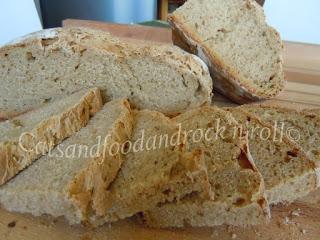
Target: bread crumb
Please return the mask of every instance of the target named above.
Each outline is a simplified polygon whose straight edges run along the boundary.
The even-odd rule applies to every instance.
[[[212,238],[218,237],[218,232],[214,230],[213,231],[211,235]]]
[[[290,222],[288,217],[285,217],[284,222],[285,225],[288,225]]]
[[[294,216],[300,216],[300,209],[299,208],[291,212],[291,215]]]
[[[306,234],[307,231],[304,229],[301,230],[302,234]]]
[[[232,235],[232,239],[236,239],[237,237],[237,236],[234,232]]]
[[[44,98],[44,103],[48,103],[53,99],[51,98],[46,98],[45,100]]]
[[[254,233],[258,236],[260,237],[262,235],[255,229],[253,229]]]
[[[7,227],[8,225],[8,228],[14,228],[16,225],[16,221],[11,221],[13,222],[8,223]]]
[[[17,128],[23,127],[23,125],[21,121],[17,119],[13,119],[12,122],[15,127],[19,127]]]

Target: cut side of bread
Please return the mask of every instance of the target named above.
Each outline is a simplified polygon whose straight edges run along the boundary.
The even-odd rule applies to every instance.
[[[285,86],[282,53],[283,46],[278,32],[266,24],[265,18],[262,7],[257,4],[254,0],[188,0],[184,5],[176,10],[169,18],[169,22],[173,29],[173,39],[175,44],[199,56],[209,67],[211,75],[213,79],[213,87],[237,103],[242,103],[275,97]]]
[[[110,188],[110,201],[107,207],[105,216],[93,220],[98,224],[105,222],[111,222],[128,217],[140,212],[154,208],[158,205],[166,202],[177,201],[186,195],[198,192],[200,196],[210,197],[211,193],[206,169],[203,157],[202,151],[198,149],[189,152],[185,152],[183,147],[179,142],[179,128],[172,120],[157,112],[145,110],[135,114],[135,121],[134,128],[131,140],[133,144],[131,150],[126,156],[125,161],[116,179],[112,184]]]
[[[102,105],[102,99],[98,88],[87,90],[82,90],[71,95],[51,103],[46,104],[40,108],[11,119],[0,123],[0,185],[5,183],[38,158],[45,154],[66,138],[71,136],[87,124],[91,116],[101,109]]]
[[[42,157],[35,162],[9,182],[0,188],[0,203],[3,208],[13,212],[30,213],[36,216],[47,214],[57,217],[63,216],[72,224],[87,222],[91,214],[100,214],[105,207],[108,193],[108,186],[114,179],[120,168],[123,161],[123,157],[120,151],[115,150],[119,146],[129,139],[132,129],[133,118],[130,106],[127,100],[116,100],[108,103],[91,119],[87,125],[78,132],[60,144],[47,155]]]
[[[319,177],[317,173],[315,164],[304,152],[301,147],[292,141],[284,134],[278,131],[271,125],[262,121],[254,115],[246,111],[240,107],[229,109],[233,115],[249,132],[249,148],[254,161],[264,180],[268,202],[271,204],[284,203],[290,203],[301,197],[305,196],[317,188],[318,186]]]
[[[264,185],[262,177],[255,166],[248,150],[248,140],[245,131],[241,132],[241,128],[234,119],[231,114],[215,107],[203,107],[203,108],[192,110],[179,116],[174,119],[177,123],[181,124],[183,131],[187,131],[186,143],[186,147],[189,151],[200,148],[204,153],[212,193],[214,194],[214,199],[206,199],[202,198],[197,194],[190,194],[179,201],[159,205],[155,208],[143,213],[143,219],[150,227],[173,227],[196,226],[215,226],[224,224],[235,225],[250,225],[266,223],[269,217],[269,209],[265,198],[264,189]],[[199,139],[202,134],[202,140]]]
[[[282,107],[278,107],[265,105],[244,105],[243,108],[247,111],[257,115],[264,121],[280,129],[282,128],[284,133],[302,147],[302,148],[307,154],[316,164],[317,168],[320,168],[320,116],[317,112],[317,110],[311,110],[307,112],[301,112],[291,109]]]
[[[86,87],[98,87],[102,90],[102,94],[105,101],[121,98],[128,98],[136,108],[156,110],[168,114],[176,114],[186,109],[199,106],[205,103],[210,103],[212,95],[212,81],[207,67],[201,59],[174,46],[142,42],[126,41],[115,37],[105,32],[91,29],[79,28],[57,28],[43,31],[29,35],[0,49],[0,96],[0,113],[5,117],[37,107],[49,98],[53,100],[69,94],[74,91]]]

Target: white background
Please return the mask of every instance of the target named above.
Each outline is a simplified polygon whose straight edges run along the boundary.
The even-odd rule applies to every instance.
[[[281,33],[281,37],[285,40],[289,40],[293,41],[315,43],[320,44],[320,0],[266,0],[264,8],[267,17],[267,21],[273,26]]]
[[[0,0],[0,45],[10,41],[15,38],[22,36],[28,33],[40,30],[42,26],[35,4],[33,0]]]

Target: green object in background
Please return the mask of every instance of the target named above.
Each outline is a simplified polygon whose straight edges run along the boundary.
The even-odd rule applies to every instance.
[[[137,24],[139,25],[150,26],[155,27],[170,28],[169,24],[167,23],[169,22],[158,20],[152,20],[154,21],[150,21],[139,23]]]

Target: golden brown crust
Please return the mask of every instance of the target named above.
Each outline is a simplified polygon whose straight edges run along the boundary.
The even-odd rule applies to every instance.
[[[24,135],[22,142],[18,139],[14,139],[0,143],[0,185],[4,184],[13,177],[20,171],[32,163],[36,159],[47,152],[62,141],[64,139],[70,136],[86,125],[89,120],[89,117],[98,111],[102,106],[102,102],[99,89],[92,89],[81,99],[79,99],[79,103],[67,109],[59,115],[56,115],[44,120],[29,132],[34,136],[28,135]],[[23,143],[23,146],[28,146],[27,151],[21,147],[19,143]],[[39,145],[37,151],[35,147],[37,143],[44,143]]]

